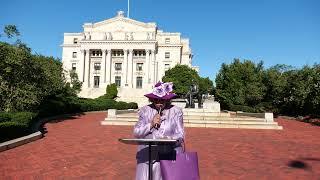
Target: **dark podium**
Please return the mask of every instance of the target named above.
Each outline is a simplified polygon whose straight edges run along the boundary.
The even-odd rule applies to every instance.
[[[121,138],[119,141],[126,144],[139,145],[148,145],[149,147],[149,168],[148,179],[151,180],[152,180],[152,170],[151,153],[151,146],[154,145],[173,145],[177,143],[178,141],[179,140],[167,139],[137,139]]]

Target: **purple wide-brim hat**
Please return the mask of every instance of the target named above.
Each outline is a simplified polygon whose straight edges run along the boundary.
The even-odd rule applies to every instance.
[[[158,82],[155,86],[152,93],[145,94],[144,96],[150,99],[155,99],[170,100],[176,97],[178,96],[172,92],[173,88],[173,83],[169,82],[165,83],[161,82]]]
[[[157,96],[152,93],[148,93],[150,94],[145,94],[144,96],[150,99],[157,99],[170,100],[176,98],[177,95],[173,93],[168,94],[162,97]]]

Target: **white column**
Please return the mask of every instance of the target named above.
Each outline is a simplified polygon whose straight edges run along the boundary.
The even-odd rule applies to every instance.
[[[151,70],[152,73],[152,82],[154,85],[157,81],[156,80],[156,63],[155,54],[155,50],[151,50],[151,61],[150,61],[152,65],[152,69],[151,67],[152,71]]]
[[[90,48],[88,51],[88,62],[87,60],[88,64],[88,87],[92,86],[91,85],[91,76],[92,72],[90,71],[92,71],[91,66],[91,61]]]
[[[80,60],[78,72],[79,72],[78,75],[79,80],[82,82],[84,82],[85,74],[85,51],[86,50],[82,49],[80,51]]]
[[[102,75],[101,80],[101,82],[106,83],[106,49],[101,49],[102,53],[102,57],[101,68]]]
[[[156,82],[160,81],[159,80],[159,63],[160,62],[156,61]]]
[[[130,85],[127,85],[131,88],[133,88],[133,49],[131,49],[127,52],[129,52],[128,57],[128,84]]]
[[[146,73],[144,74],[146,74],[145,79],[142,80],[146,83],[144,84],[148,84],[151,83],[150,72],[150,50],[146,50],[146,59],[145,63],[146,62],[143,67],[144,67],[146,68],[142,70]]]
[[[127,85],[128,87],[128,50],[126,49],[122,50],[124,51],[124,72],[123,70],[125,77],[124,76],[125,79],[124,83],[126,87]]]
[[[90,54],[89,56],[90,50],[88,49],[83,51],[86,51],[84,52],[85,56],[85,60],[84,67],[85,65],[84,70],[85,68],[84,77],[84,84],[88,86],[86,87],[89,87],[89,62],[90,64],[89,59]]]
[[[107,84],[111,84],[111,71],[112,67],[111,58],[111,51],[109,48],[107,51],[106,66],[107,81]]]
[[[155,65],[154,63],[155,67],[155,83],[157,83],[159,81],[158,76],[158,60],[156,59],[156,55],[155,51],[153,55],[154,57],[154,61]]]

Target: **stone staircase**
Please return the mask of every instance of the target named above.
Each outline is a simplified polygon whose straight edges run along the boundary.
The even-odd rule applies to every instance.
[[[215,128],[235,128],[258,129],[282,129],[282,126],[279,126],[278,123],[273,121],[273,119],[261,117],[256,117],[245,115],[247,114],[241,115],[232,115],[227,112],[210,112],[203,109],[183,109],[184,113],[184,127],[192,127]],[[103,125],[126,125],[133,126],[137,122],[138,118],[137,112],[133,110],[115,111],[117,110],[108,110],[108,116],[105,120],[100,123]],[[259,115],[262,116],[263,114]]]

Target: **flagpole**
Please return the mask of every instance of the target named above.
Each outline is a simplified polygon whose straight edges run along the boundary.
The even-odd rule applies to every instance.
[[[127,15],[128,19],[130,15],[130,8],[129,10],[130,6],[130,0],[128,0],[128,10]]]

